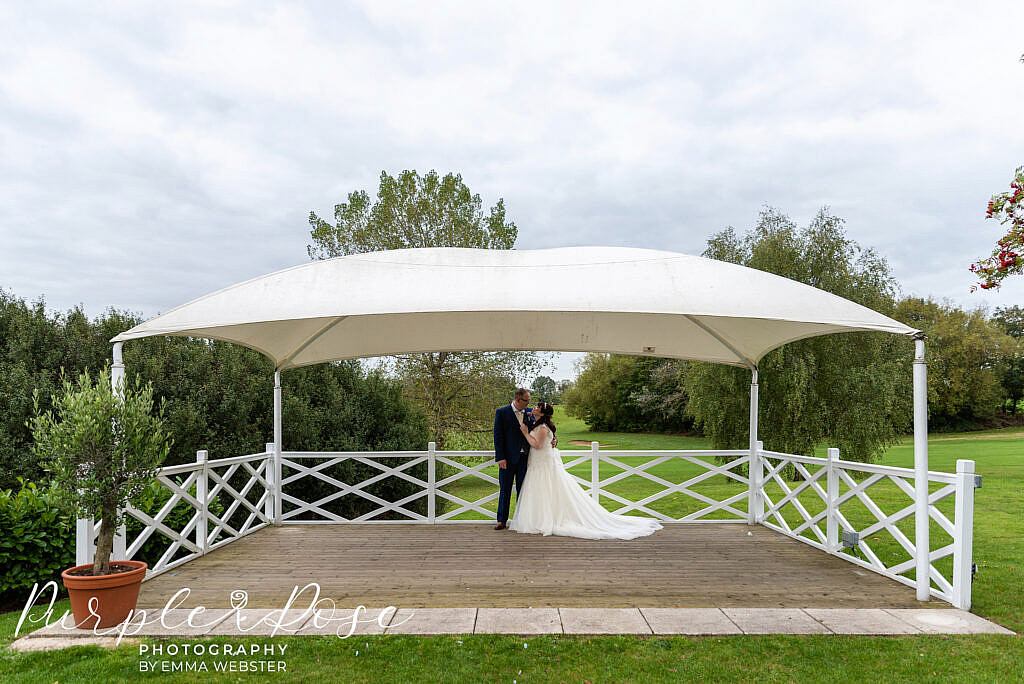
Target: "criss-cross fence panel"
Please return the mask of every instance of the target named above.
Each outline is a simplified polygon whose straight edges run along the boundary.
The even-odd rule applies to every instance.
[[[431,452],[436,459],[436,463],[432,471],[434,476],[430,497],[430,522],[444,523],[469,522],[493,519],[496,513],[499,483],[496,474],[483,472],[495,469],[493,452],[474,452],[470,451],[452,452]],[[438,478],[438,468],[441,472]]]
[[[766,506],[761,524],[856,564],[910,586],[916,586],[915,501],[914,470],[839,460],[838,450],[830,449],[826,459],[765,451],[759,452],[765,469],[760,490]],[[972,461],[958,461],[958,473],[929,472],[928,510],[929,514],[929,582],[931,595],[963,608],[969,608],[972,561],[974,468]]]
[[[451,523],[493,521],[498,495],[497,469],[491,452],[471,451],[435,452],[432,443],[426,452],[283,452],[281,462],[282,523],[291,524],[342,523]],[[831,448],[827,460],[763,450],[756,451],[763,475],[756,488],[764,508],[757,520],[767,527],[910,586],[915,586],[914,470],[842,461]],[[126,530],[115,540],[114,559],[143,559],[150,565],[147,577],[157,575],[272,523],[275,506],[273,444],[262,453],[210,461],[199,451],[196,463],[161,468],[145,505],[128,508]],[[561,451],[562,461],[569,473],[594,499],[618,514],[638,513],[667,522],[744,522],[749,514],[748,451],[742,450],[670,451],[601,451],[595,442],[590,451]],[[969,609],[972,572],[973,489],[976,485],[973,461],[957,461],[957,474],[929,472],[928,508],[930,521],[929,576],[931,595]],[[91,562],[99,524],[80,519],[77,530],[78,562]]]
[[[594,451],[595,457],[590,484],[577,477],[581,484],[588,484],[595,499],[607,498],[621,505],[612,512],[623,514],[636,511],[666,522],[742,522],[747,518],[748,479],[745,471],[749,458],[747,450],[661,451]],[[603,474],[617,469],[609,477]]]
[[[144,560],[147,564],[147,578],[161,574],[227,543],[251,533],[271,523],[272,488],[267,480],[273,459],[270,452],[213,460],[207,460],[207,452],[200,451],[196,462],[161,468],[140,507],[129,506],[125,510],[127,522],[115,542],[114,560]],[[91,561],[101,520],[92,525],[90,521],[79,521],[79,529],[85,528],[87,534],[79,536],[78,545],[88,547],[77,554]]]
[[[427,471],[433,463],[428,452],[283,452],[282,457],[282,520],[289,523],[302,524],[353,522],[367,523],[430,522],[427,507],[430,484]]]
[[[273,489],[271,484],[273,464],[272,453],[269,451],[252,457],[244,457],[240,459],[224,459],[208,462],[207,477],[208,504],[206,514],[208,523],[207,550],[212,550],[273,523]]]
[[[432,447],[424,452],[286,452],[282,455],[284,523],[391,522],[444,523],[480,522],[494,519],[499,486],[493,452],[475,451],[435,451]],[[749,490],[745,471],[749,456],[745,450],[719,451],[601,451],[596,448],[587,451],[560,451],[563,464],[574,479],[599,502],[603,499],[619,504],[614,513],[636,512],[668,522],[744,521]]]
[[[425,452],[286,452],[282,455],[284,522],[289,524],[350,523],[457,523],[493,520],[498,496],[498,482],[496,472],[493,452],[467,451],[436,452],[432,446]]]
[[[826,460],[768,451],[760,451],[764,464],[764,473],[761,493],[765,507],[762,524],[826,551],[830,551],[826,527],[828,521],[827,464]]]

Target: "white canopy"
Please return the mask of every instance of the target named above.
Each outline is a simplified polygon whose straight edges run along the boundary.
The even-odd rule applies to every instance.
[[[918,331],[863,306],[804,284],[743,266],[679,253],[632,248],[575,247],[537,250],[494,250],[449,248],[409,249],[352,255],[304,264],[237,284],[175,308],[111,339],[117,342],[157,335],[204,337],[238,343],[265,353],[279,369],[344,359],[416,352],[488,350],[594,351],[700,360],[753,368],[766,353],[786,343],[808,337],[848,331],[881,331],[911,335]]]

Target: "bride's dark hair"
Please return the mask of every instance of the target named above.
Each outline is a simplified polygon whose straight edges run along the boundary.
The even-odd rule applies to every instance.
[[[553,405],[543,402],[538,402],[533,411],[535,422],[532,429],[542,425],[547,425],[554,434],[557,429],[551,419],[553,414]]]

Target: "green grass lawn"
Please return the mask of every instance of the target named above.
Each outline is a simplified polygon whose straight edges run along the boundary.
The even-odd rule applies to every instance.
[[[388,635],[364,637],[292,637],[240,639],[210,638],[203,643],[285,644],[286,673],[277,676],[209,673],[139,674],[139,645],[125,644],[114,650],[85,645],[52,652],[16,654],[0,645],[0,681],[48,684],[52,682],[113,683],[143,681],[188,682],[282,681],[297,682],[640,682],[657,681],[776,682],[974,682],[985,683],[1022,681],[1024,652],[1020,637],[989,635],[964,637],[932,636],[873,637],[803,636],[669,637],[607,636],[603,637],[474,635],[425,637]],[[17,612],[0,615],[1,644],[7,643],[17,621]],[[163,645],[197,643],[199,639],[162,641]],[[169,662],[188,662],[194,658],[164,656]],[[202,658],[212,670],[213,658]]]
[[[1024,680],[1024,641],[1020,637],[984,636],[843,637],[831,636],[755,636],[711,638],[614,636],[606,637],[469,635],[460,637],[416,637],[389,635],[348,639],[283,637],[273,642],[287,644],[287,672],[275,681],[513,681],[649,681],[690,680],[790,682],[907,681],[1007,682]],[[954,472],[956,459],[974,459],[985,486],[976,491],[974,557],[980,569],[973,587],[973,612],[1020,632],[1024,630],[1024,583],[1024,429],[933,436],[930,441],[930,470]],[[138,647],[126,645],[114,650],[82,646],[51,653],[17,654],[1,646],[11,641],[19,613],[0,614],[0,682],[114,682],[156,679],[167,681],[259,681],[267,675],[140,675]],[[596,440],[617,450],[709,449],[702,439],[682,436],[591,433],[579,422],[558,414],[560,449],[576,449],[569,442]],[[689,463],[673,462],[659,465],[651,471],[674,483],[703,470]],[[893,486],[880,486],[870,494],[890,514],[910,501]],[[912,443],[907,439],[887,452],[882,463],[906,468],[913,465]],[[700,507],[688,497],[665,499],[652,507],[671,515],[682,515]],[[741,491],[743,485],[729,483],[718,475],[698,490],[713,498]],[[633,501],[658,487],[627,481],[608,487],[616,494]],[[467,499],[494,493],[493,484],[467,485],[450,490]],[[878,554],[898,553],[895,542],[882,538],[870,541]],[[853,507],[844,511],[855,525],[867,512]],[[572,470],[581,477],[590,478],[589,461]],[[813,514],[816,496],[799,497]],[[605,465],[600,476],[607,479],[619,469]],[[913,538],[912,521],[900,527]],[[795,511],[786,510],[786,520],[796,521]],[[768,489],[771,497],[781,493],[777,485]],[[602,503],[613,509],[619,505],[603,499]],[[66,609],[67,601],[58,604],[58,613]],[[950,501],[939,507],[949,513]],[[267,640],[234,640],[262,643]]]

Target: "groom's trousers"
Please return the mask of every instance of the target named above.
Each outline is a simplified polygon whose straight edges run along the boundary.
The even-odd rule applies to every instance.
[[[499,488],[498,507],[496,517],[498,523],[507,523],[510,506],[513,483],[515,484],[517,499],[520,497],[522,484],[526,474],[528,454],[521,454],[517,464],[507,464],[507,468],[499,469]]]

